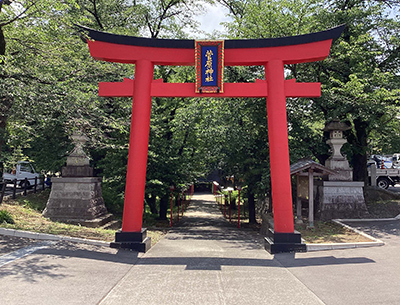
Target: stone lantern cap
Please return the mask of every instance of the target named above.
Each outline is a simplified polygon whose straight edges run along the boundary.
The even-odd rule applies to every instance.
[[[328,122],[323,130],[326,131],[330,132],[330,139],[342,139],[343,137],[343,131],[345,131],[351,129],[351,128],[352,127],[347,124],[338,120],[339,119],[335,119],[329,122]]]
[[[334,119],[326,124],[325,128],[322,130],[330,132],[336,130],[340,131],[344,131],[348,130],[352,128],[349,124],[342,122],[338,119]]]

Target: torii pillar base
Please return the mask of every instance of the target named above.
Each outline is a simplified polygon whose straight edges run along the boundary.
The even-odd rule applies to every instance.
[[[127,232],[117,231],[115,237],[115,241],[110,244],[111,248],[119,249],[123,249],[141,252],[147,252],[151,247],[151,238],[147,236],[147,229],[143,228],[140,232]]]
[[[267,233],[267,235],[264,239],[264,245],[265,249],[271,254],[283,253],[292,252],[307,252],[306,244],[302,243],[301,238],[301,233],[294,231],[294,233],[276,233],[270,228]]]

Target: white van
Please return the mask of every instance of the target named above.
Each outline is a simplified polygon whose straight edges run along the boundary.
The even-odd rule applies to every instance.
[[[39,179],[39,175],[35,170],[31,163],[27,161],[19,161],[15,167],[10,170],[3,173],[3,180],[7,182],[10,181],[17,179],[20,186],[23,187],[25,182],[24,179],[26,178],[28,179],[27,183],[27,187],[28,187],[35,184],[35,178],[36,176],[38,180]]]

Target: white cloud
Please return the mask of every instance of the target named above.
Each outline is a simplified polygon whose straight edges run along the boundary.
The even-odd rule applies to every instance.
[[[200,30],[204,31],[208,33],[212,33],[215,30],[223,31],[224,29],[222,25],[219,24],[222,22],[228,21],[231,19],[230,18],[226,16],[228,12],[228,9],[219,4],[215,5],[205,4],[206,13],[197,17],[196,19],[201,23]]]

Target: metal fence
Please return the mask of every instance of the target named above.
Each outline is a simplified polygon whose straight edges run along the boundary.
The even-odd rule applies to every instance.
[[[33,179],[29,179],[27,178],[19,180],[15,179],[11,181],[6,181],[0,182],[1,189],[0,198],[0,204],[3,202],[3,198],[10,193],[12,199],[16,199],[17,191],[20,191],[17,193],[21,193],[25,196],[27,195],[28,191],[28,189],[33,189],[33,193],[37,193],[36,192],[41,190],[45,190],[46,186],[44,177],[36,177]],[[30,182],[27,180],[34,180],[34,184],[30,186]]]

